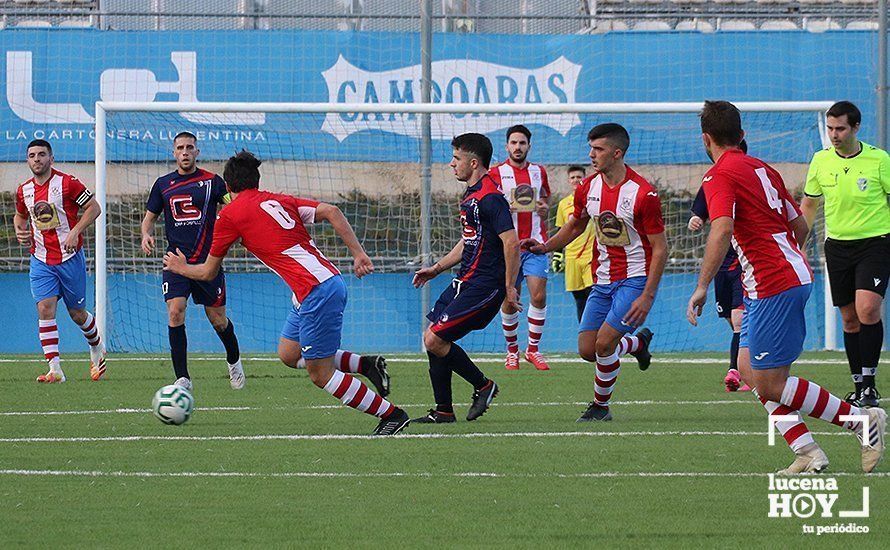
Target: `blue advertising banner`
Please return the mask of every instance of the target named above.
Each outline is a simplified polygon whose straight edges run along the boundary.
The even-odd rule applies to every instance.
[[[87,161],[93,158],[94,103],[98,101],[293,102],[414,102],[421,96],[418,34],[316,31],[161,31],[129,32],[46,29],[7,29],[0,34],[6,69],[0,75],[5,93],[0,101],[0,161],[20,161],[26,141],[40,137],[52,140],[58,161]],[[610,33],[602,35],[507,35],[438,34],[434,44],[434,101],[452,103],[536,103],[698,101],[708,98],[753,101],[849,99],[859,104],[868,119],[874,111],[874,33],[848,31],[819,33],[793,32],[690,32]],[[109,154],[130,160],[155,160],[156,151],[141,144],[165,142],[181,129],[199,131],[205,158],[223,158],[242,146],[258,145],[269,158],[416,161],[418,118],[407,115],[371,114],[325,114],[297,117],[264,113],[229,115],[187,113],[163,118],[132,115],[109,122]],[[687,163],[704,161],[693,117],[621,116],[635,140],[632,149],[645,153],[647,162]],[[584,148],[587,129],[605,119],[599,115],[538,119],[534,125],[536,158],[547,163],[573,163]],[[470,130],[499,135],[510,121],[499,115],[440,115],[433,123],[437,160],[448,159],[450,136]],[[793,133],[767,148],[775,160],[808,161],[817,137]],[[812,120],[752,118],[746,122],[749,134],[815,127]],[[865,124],[865,140],[875,131]]]

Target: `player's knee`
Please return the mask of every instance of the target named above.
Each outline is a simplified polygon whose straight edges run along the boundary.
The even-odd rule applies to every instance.
[[[74,322],[80,325],[84,324],[87,319],[87,311],[84,309],[68,309],[69,316]]]
[[[530,301],[533,306],[539,308],[544,308],[546,305],[546,293],[545,289],[540,291],[531,293]]]
[[[595,344],[595,350],[596,354],[602,357],[608,356],[614,353],[616,349],[616,342],[602,338],[598,338]]]
[[[299,361],[301,357],[301,351],[299,346],[292,345],[287,342],[279,342],[278,351],[278,356],[284,365],[294,369],[298,368]]]
[[[844,332],[851,333],[855,333],[859,332],[860,328],[860,322],[858,317],[854,316],[847,317],[842,317],[842,327]]]
[[[55,314],[55,303],[47,301],[43,302],[38,302],[37,307],[38,314],[41,319],[47,319],[52,318]]]
[[[868,304],[861,306],[857,306],[856,310],[857,316],[857,326],[859,323],[870,325],[874,324],[881,320],[881,301],[876,304]]]
[[[228,326],[228,319],[224,316],[220,318],[214,318],[210,319],[211,324],[216,332],[221,332],[225,331]]]
[[[437,356],[444,356],[449,343],[443,340],[429,329],[424,332],[423,342],[426,349],[427,350]]]
[[[168,309],[168,324],[173,327],[183,325],[185,322],[185,307],[181,308],[172,308]]]
[[[594,340],[593,342],[587,341],[579,341],[579,354],[581,358],[589,362],[596,362],[596,344]]]

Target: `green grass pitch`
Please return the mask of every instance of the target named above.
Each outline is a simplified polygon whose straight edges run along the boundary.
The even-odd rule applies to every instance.
[[[519,372],[505,372],[498,356],[484,356],[479,364],[502,388],[493,408],[477,422],[462,422],[470,397],[471,387],[454,376],[459,423],[445,426],[412,425],[397,438],[368,438],[376,419],[341,406],[333,397],[312,386],[305,372],[285,368],[271,357],[246,358],[247,387],[241,391],[230,390],[223,358],[191,356],[197,410],[187,425],[163,426],[148,411],[153,391],[173,380],[168,359],[112,355],[106,380],[90,382],[85,358],[62,357],[68,383],[46,386],[33,381],[45,366],[37,357],[0,357],[0,547],[134,547],[527,548],[556,547],[821,547],[890,548],[890,478],[887,473],[866,476],[860,472],[858,444],[852,435],[817,419],[807,422],[832,461],[826,476],[835,476],[839,487],[833,518],[769,518],[768,473],[786,466],[793,458],[780,436],[773,448],[767,445],[765,412],[749,393],[724,394],[722,354],[658,356],[648,372],[639,372],[633,359],[625,361],[613,397],[613,423],[575,424],[592,394],[593,367],[566,355],[554,361],[550,372],[536,372],[525,362]],[[417,355],[391,357],[392,401],[419,417],[431,404],[426,363]],[[842,395],[850,384],[846,366],[840,354],[808,354],[794,371]],[[803,534],[804,527],[852,523],[869,528],[869,534]],[[860,510],[864,486],[869,488],[869,518],[838,518],[838,510]],[[889,461],[878,472],[890,471]]]

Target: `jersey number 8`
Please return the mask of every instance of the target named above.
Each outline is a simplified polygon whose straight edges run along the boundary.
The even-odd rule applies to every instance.
[[[261,208],[268,214],[283,228],[288,230],[292,229],[296,226],[296,222],[278,201],[274,200],[268,200],[260,203]]]

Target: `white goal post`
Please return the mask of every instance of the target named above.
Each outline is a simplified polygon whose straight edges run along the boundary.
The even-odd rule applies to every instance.
[[[99,102],[95,104],[95,162],[96,196],[103,213],[95,222],[96,314],[99,332],[104,337],[108,337],[109,303],[109,289],[108,284],[109,262],[107,245],[109,237],[109,225],[107,205],[108,191],[108,164],[119,159],[109,159],[109,116],[117,113],[170,114],[184,113],[245,114],[267,113],[272,114],[325,114],[412,115],[419,120],[426,115],[507,115],[516,116],[697,114],[703,107],[703,102],[534,104],[448,103],[244,103],[120,102]],[[763,102],[735,102],[744,115],[751,113],[779,113],[812,114],[817,126],[821,146],[828,145],[823,113],[832,105],[832,101],[763,101]],[[837,349],[835,310],[831,304],[827,278],[823,276],[824,330],[824,348]],[[507,126],[473,130],[471,120],[464,119],[460,130],[491,134],[493,130],[500,134]],[[420,186],[421,200],[429,200],[429,189]],[[753,151],[754,156],[763,156],[757,151]],[[629,128],[633,142],[634,130]],[[784,136],[790,141],[794,136]],[[495,152],[500,146],[495,142]],[[425,262],[430,258],[420,258]]]

